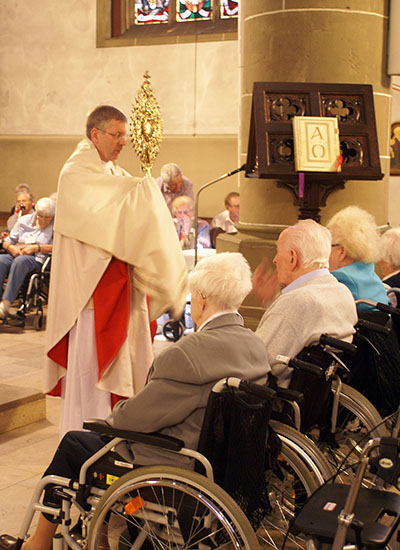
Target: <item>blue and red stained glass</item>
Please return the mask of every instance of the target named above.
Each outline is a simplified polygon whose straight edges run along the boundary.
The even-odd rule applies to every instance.
[[[177,22],[209,20],[212,18],[213,0],[176,0],[176,18]]]
[[[226,19],[236,17],[238,17],[239,7],[239,0],[220,0],[220,15],[221,19]]]
[[[135,9],[135,23],[142,25],[147,24],[164,23],[168,23],[168,10],[169,0],[136,0]]]

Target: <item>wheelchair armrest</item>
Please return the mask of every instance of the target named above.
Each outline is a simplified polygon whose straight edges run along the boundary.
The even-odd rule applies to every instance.
[[[324,372],[322,368],[315,364],[310,362],[301,360],[296,358],[297,357],[291,358],[281,355],[277,355],[276,359],[280,362],[285,363],[291,368],[300,370],[318,376],[322,376]]]
[[[144,433],[116,428],[108,424],[105,420],[95,419],[91,419],[83,422],[83,428],[95,432],[113,437],[116,437],[134,442],[155,446],[165,449],[175,451],[180,451],[184,446],[184,442],[181,440],[164,434],[160,434],[156,432],[150,433]]]
[[[300,404],[304,401],[304,397],[303,393],[290,389],[287,388],[277,387],[276,391],[277,397],[282,399]]]
[[[373,322],[365,319],[358,319],[358,321],[356,325],[355,326],[356,330],[359,329],[364,329],[384,334],[389,334],[391,330],[390,328]]]
[[[323,345],[327,345],[333,348],[350,353],[354,354],[357,350],[357,346],[349,342],[346,342],[328,335],[329,334],[322,334],[320,338],[319,343]]]

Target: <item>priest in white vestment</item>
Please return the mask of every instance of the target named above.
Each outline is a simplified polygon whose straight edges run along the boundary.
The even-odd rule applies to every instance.
[[[61,436],[69,430],[80,429],[86,418],[106,417],[119,399],[131,397],[143,387],[153,358],[149,321],[155,319],[167,310],[172,310],[179,314],[185,304],[187,271],[171,216],[156,182],[151,177],[135,178],[114,163],[126,143],[127,121],[125,115],[115,108],[102,105],[93,110],[87,121],[87,139],[81,141],[62,169],[59,178],[46,339],[47,361],[45,371],[45,393],[62,397],[61,422]]]

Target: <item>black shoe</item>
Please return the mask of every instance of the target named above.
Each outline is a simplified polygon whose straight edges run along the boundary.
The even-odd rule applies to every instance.
[[[4,534],[0,536],[0,550],[13,550],[16,546],[17,540],[18,539],[10,535]]]

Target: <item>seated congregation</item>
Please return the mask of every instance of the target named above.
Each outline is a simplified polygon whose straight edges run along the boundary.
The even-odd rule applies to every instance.
[[[368,213],[356,207],[350,207],[338,213],[328,224],[328,229],[311,220],[303,220],[284,230],[279,236],[273,269],[265,259],[251,276],[250,266],[240,253],[222,253],[200,260],[190,275],[191,313],[197,331],[186,336],[164,351],[154,360],[145,387],[131,398],[119,402],[105,421],[108,425],[125,430],[133,430],[147,433],[158,432],[181,439],[187,448],[196,450],[208,397],[215,381],[232,376],[265,385],[289,387],[293,371],[281,357],[295,358],[304,347],[317,344],[322,333],[347,342],[352,342],[361,308],[355,301],[364,298],[388,304],[386,288],[374,271],[374,264],[379,258],[379,238],[374,220]],[[55,475],[77,480],[82,464],[104,445],[104,439],[96,433],[76,431],[65,434],[44,476]],[[135,443],[116,448],[122,460],[142,465],[171,464],[171,456]],[[49,550],[57,525],[42,513],[36,530],[22,545],[23,550]],[[238,310],[244,299],[251,291],[266,310],[255,333],[245,328]],[[3,535],[0,539],[0,550],[14,550],[19,543],[13,536]],[[193,467],[191,459],[173,456],[172,463],[189,469]],[[49,490],[45,497],[46,505],[58,507],[60,503]],[[364,305],[369,310],[375,310],[372,305]]]

